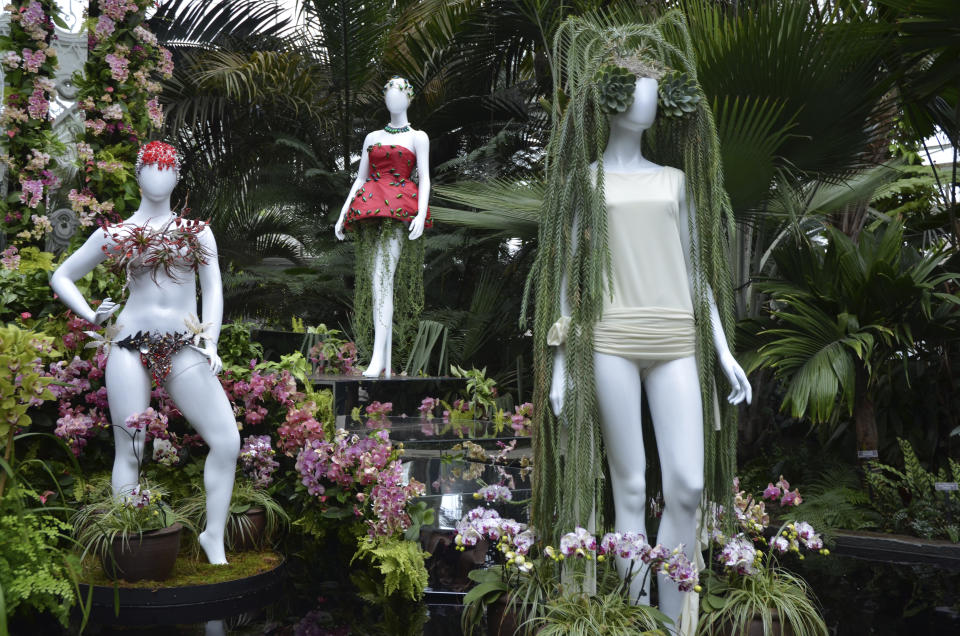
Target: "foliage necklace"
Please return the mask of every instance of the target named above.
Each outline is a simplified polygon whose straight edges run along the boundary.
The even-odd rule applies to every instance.
[[[412,129],[409,124],[403,125],[405,126],[395,127],[393,126],[388,123],[388,124],[384,126],[384,130],[388,133],[392,134],[396,134],[408,132]]]
[[[535,474],[532,503],[533,524],[542,529],[585,525],[597,507],[597,528],[609,525],[602,515],[610,500],[608,484],[603,483],[604,468],[593,364],[593,329],[601,313],[604,293],[610,293],[611,258],[608,243],[602,155],[608,133],[606,106],[609,97],[601,92],[598,71],[615,60],[617,51],[643,51],[650,57],[683,74],[675,104],[683,117],[659,117],[644,139],[655,162],[681,168],[686,176],[687,199],[696,209],[697,239],[691,247],[694,312],[702,318],[696,322],[697,366],[704,406],[705,500],[729,505],[731,480],[735,469],[736,411],[725,402],[720,405],[719,420],[715,415],[717,367],[709,315],[712,289],[728,341],[733,335],[733,299],[727,243],[734,230],[729,198],[724,188],[719,146],[713,115],[697,81],[693,44],[682,12],[668,11],[651,24],[612,24],[608,17],[570,18],[558,29],[553,46],[554,86],[551,108],[552,128],[546,156],[547,189],[540,223],[537,258],[527,282],[535,300],[534,331],[534,412],[537,420],[534,438]],[[549,399],[554,354],[546,335],[561,313],[561,294],[565,282],[571,320],[565,347],[567,366],[562,417],[553,417]],[[684,99],[692,90],[700,99]],[[573,235],[574,219],[580,229]]]

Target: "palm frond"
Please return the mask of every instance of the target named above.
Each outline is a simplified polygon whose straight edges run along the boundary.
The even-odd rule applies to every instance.
[[[542,181],[516,183],[499,180],[494,180],[485,183],[463,182],[452,185],[436,186],[434,190],[437,198],[469,208],[475,211],[433,205],[431,211],[439,221],[472,228],[493,230],[513,237],[532,238],[536,235],[545,186]]]
[[[174,50],[188,48],[217,46],[226,41],[262,41],[284,36],[291,26],[290,19],[280,19],[281,9],[279,4],[253,0],[215,0],[211,2],[197,2],[193,0],[168,0],[159,5],[149,22],[152,30],[165,45]]]

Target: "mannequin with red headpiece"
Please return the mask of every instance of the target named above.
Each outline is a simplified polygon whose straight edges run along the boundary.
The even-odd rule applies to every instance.
[[[135,171],[142,195],[140,206],[128,220],[98,229],[52,274],[51,285],[61,301],[79,316],[99,326],[122,307],[105,345],[109,347],[105,373],[105,381],[116,446],[112,477],[114,495],[129,493],[139,482],[139,460],[143,457],[144,435],[128,429],[126,421],[131,415],[145,411],[150,405],[152,386],[162,387],[210,448],[204,469],[207,525],[198,539],[210,563],[225,564],[224,533],[241,441],[231,405],[216,375],[222,367],[216,351],[224,306],[215,239],[207,223],[182,219],[171,210],[170,197],[179,177],[179,161],[174,147],[156,140],[140,148]],[[107,297],[94,310],[74,283],[105,261],[125,274],[124,298],[119,304]],[[197,317],[196,284],[199,277],[202,298],[202,323]]]

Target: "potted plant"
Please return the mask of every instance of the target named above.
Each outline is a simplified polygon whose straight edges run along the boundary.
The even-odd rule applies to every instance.
[[[670,622],[668,618],[655,608],[649,606],[631,604],[624,594],[617,590],[602,594],[590,595],[582,593],[563,595],[551,600],[546,604],[543,616],[533,621],[537,636],[569,636],[575,634],[634,634],[638,636],[666,636],[671,632],[667,626]]]
[[[273,480],[272,474],[280,464],[274,459],[275,453],[268,435],[251,435],[244,439],[239,458],[240,473],[235,480],[225,534],[225,543],[228,550],[241,551],[260,549],[275,535],[278,529],[290,520],[280,505],[270,494],[268,489]],[[206,504],[203,492],[200,488],[196,494],[187,499],[184,505],[184,513],[196,522],[198,527],[205,526]]]
[[[724,521],[721,514],[714,522],[711,533],[716,556],[713,560],[714,567],[702,576],[704,592],[701,598],[702,615],[698,629],[698,634],[785,636],[826,636],[829,632],[804,579],[779,566],[779,558],[792,553],[802,560],[804,551],[829,554],[820,536],[808,522],[790,520],[789,508],[802,502],[798,490],[789,491],[789,484],[781,477],[776,485],[770,483],[762,496],[754,497],[741,490],[736,493],[734,501],[735,533],[726,533],[720,530]],[[779,503],[778,517],[783,521],[775,531],[771,531],[770,518],[764,499]],[[739,490],[739,481],[735,480],[735,490]]]
[[[614,627],[609,633],[669,633],[670,619],[655,608],[636,604],[630,597],[631,581],[636,576],[649,576],[651,571],[662,572],[676,582],[682,590],[699,590],[697,570],[680,549],[669,550],[660,545],[650,546],[642,535],[634,533],[607,533],[599,540],[582,527],[560,536],[559,549],[546,544],[533,528],[503,517],[493,508],[477,507],[466,514],[457,525],[456,544],[463,551],[486,538],[495,544],[494,558],[498,563],[491,568],[470,572],[470,578],[478,584],[465,595],[461,629],[468,636],[475,633],[485,609],[487,614],[488,635],[541,634],[603,633],[592,628],[601,624]],[[582,573],[589,569],[583,566],[593,561],[604,565],[615,562],[607,554],[633,560],[634,565],[623,581],[612,567],[596,567],[597,594],[585,594]],[[561,583],[561,571],[567,570]]]
[[[262,549],[276,534],[280,527],[288,523],[289,519],[286,513],[277,501],[267,491],[246,480],[238,480],[234,488],[226,531],[226,545],[229,550],[242,551]]]
[[[313,373],[317,375],[354,375],[359,371],[356,367],[357,361],[357,349],[355,343],[342,337],[342,331],[327,328],[323,323],[315,327],[308,327],[304,336],[301,352],[308,358],[313,366]]]
[[[193,530],[194,526],[181,512],[170,507],[165,500],[167,493],[162,487],[141,483],[128,493],[122,493],[116,496],[111,493],[97,497],[80,508],[71,519],[78,543],[83,547],[83,557],[92,552],[100,558],[105,574],[112,579],[123,579],[129,581],[148,580],[163,581],[171,575],[179,550],[181,533],[184,527]]]

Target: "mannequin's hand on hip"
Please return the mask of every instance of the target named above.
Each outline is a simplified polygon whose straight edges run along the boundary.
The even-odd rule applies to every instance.
[[[344,227],[344,215],[341,214],[336,223],[334,230],[335,235],[337,239],[341,240],[345,240]]]
[[[217,352],[216,344],[205,339],[203,348],[193,345],[189,345],[190,347],[204,355],[208,360],[212,371],[214,375],[218,375],[222,369],[222,362]]]
[[[750,405],[752,398],[752,389],[750,385],[745,372],[729,352],[719,355],[718,361],[732,388],[731,392],[727,397],[728,402],[732,404],[738,404],[744,401]]]
[[[555,416],[559,416],[563,408],[565,387],[565,352],[562,347],[558,347],[554,356],[553,374],[549,396],[550,403]]]
[[[97,325],[101,325],[120,308],[119,304],[113,302],[111,298],[107,297],[100,304],[95,311],[92,322]]]

